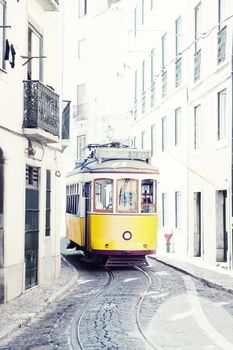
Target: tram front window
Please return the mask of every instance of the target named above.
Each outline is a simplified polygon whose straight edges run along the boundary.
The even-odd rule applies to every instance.
[[[138,211],[138,205],[137,207],[138,199],[138,181],[133,179],[125,178],[126,179],[121,179],[117,180],[117,211],[120,212],[130,212],[134,213]]]
[[[108,211],[112,212],[112,194],[113,180],[109,179],[98,179],[96,180],[95,181],[95,189],[94,206],[94,210],[97,211]]]

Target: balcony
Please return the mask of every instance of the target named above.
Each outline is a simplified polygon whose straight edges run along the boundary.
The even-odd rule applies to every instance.
[[[194,82],[198,81],[200,78],[201,62],[201,49],[199,49],[196,53],[195,51],[194,58]]]
[[[155,82],[154,80],[151,84],[151,106],[152,108],[155,104]]]
[[[59,0],[37,0],[45,11],[58,11],[59,9]]]
[[[176,60],[175,65],[175,85],[176,87],[180,86],[182,79],[182,61],[181,56],[180,58]]]
[[[218,33],[218,48],[217,59],[217,63],[219,64],[225,60],[226,54],[226,27],[225,25]]]
[[[162,98],[164,98],[167,94],[167,71],[164,70],[162,74]]]
[[[46,143],[52,143],[59,142],[59,97],[53,90],[48,87],[44,85],[39,81],[35,80],[24,81],[24,123],[23,121],[24,134],[31,138],[30,139]]]
[[[142,114],[146,113],[145,112],[146,104],[146,95],[145,90],[142,94]]]

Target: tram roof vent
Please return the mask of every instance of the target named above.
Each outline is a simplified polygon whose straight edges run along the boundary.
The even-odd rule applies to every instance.
[[[149,162],[150,158],[150,151],[126,148],[120,149],[122,148],[96,148],[94,151],[94,155],[98,160],[107,159],[122,159],[141,160],[147,162]]]

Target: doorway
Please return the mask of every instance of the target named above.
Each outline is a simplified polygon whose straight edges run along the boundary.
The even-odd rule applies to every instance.
[[[38,283],[38,247],[39,225],[39,195],[38,172],[39,174],[38,168],[34,167],[26,166],[26,192],[25,215],[25,263],[26,267],[25,272],[25,289],[30,288]]]
[[[216,191],[216,262],[227,262],[227,258],[228,242],[227,238],[226,219],[226,207],[227,191],[225,190],[219,190],[221,191]]]
[[[194,228],[193,226],[194,232],[194,257],[199,257],[201,256],[202,236],[201,228],[202,224],[201,209],[201,192],[194,192],[193,196],[194,210],[193,216],[194,220]]]

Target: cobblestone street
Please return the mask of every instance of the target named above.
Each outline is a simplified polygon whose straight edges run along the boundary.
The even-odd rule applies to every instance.
[[[133,268],[114,268],[109,272],[113,279],[109,282],[108,270],[80,261],[80,255],[72,251],[65,257],[71,268],[72,263],[78,271],[78,281],[63,296],[50,304],[39,313],[28,323],[0,341],[0,350],[16,350],[42,349],[46,350],[59,349],[91,349],[95,350],[104,349],[136,350],[151,349],[228,349],[232,349],[233,339],[233,295],[223,290],[218,290],[208,286],[202,282],[153,259],[148,259],[150,266],[142,269]]]

